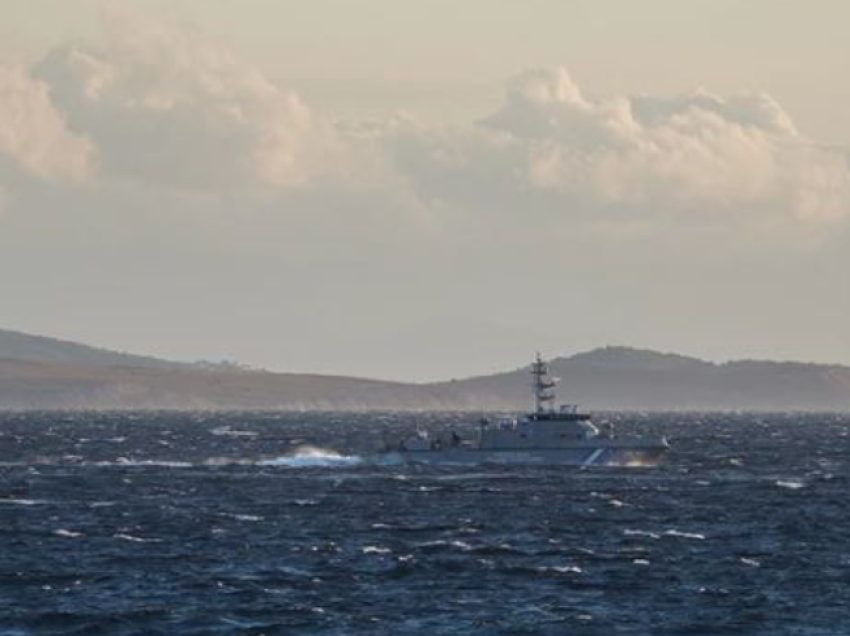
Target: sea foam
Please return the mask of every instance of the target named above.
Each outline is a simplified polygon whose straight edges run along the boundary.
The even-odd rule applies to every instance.
[[[351,455],[343,455],[335,451],[311,446],[302,446],[289,454],[276,458],[259,461],[258,465],[265,466],[297,468],[306,467],[343,467],[361,465],[363,461],[362,457]]]

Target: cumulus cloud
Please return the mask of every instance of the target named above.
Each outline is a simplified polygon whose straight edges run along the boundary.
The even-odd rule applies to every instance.
[[[393,147],[399,163],[414,185],[428,196],[450,200],[460,196],[468,205],[480,194],[484,202],[528,200],[541,201],[567,212],[571,207],[589,211],[643,210],[670,213],[684,210],[750,212],[809,220],[836,220],[850,215],[850,171],[840,151],[820,146],[800,134],[789,116],[775,100],[764,94],[741,95],[726,99],[703,91],[668,99],[653,97],[615,97],[598,101],[587,97],[564,69],[529,71],[509,84],[502,108],[470,129],[423,130],[412,126],[397,136]]]
[[[13,165],[31,175],[41,179],[55,181],[82,181],[91,176],[94,169],[94,148],[88,140],[69,131],[63,116],[50,100],[48,88],[45,84],[34,79],[21,68],[0,65],[0,156]]]
[[[686,224],[691,219],[756,219],[769,222],[832,221],[850,216],[850,167],[844,150],[821,146],[803,136],[783,107],[768,95],[756,93],[724,97],[701,91],[673,97],[637,96],[589,97],[564,69],[531,70],[508,83],[502,106],[474,124],[440,127],[402,119],[366,124],[333,122],[253,68],[239,62],[229,49],[186,26],[154,20],[123,9],[105,11],[103,36],[95,43],[58,46],[29,75],[19,69],[0,69],[0,153],[41,178],[80,180],[97,173],[102,182],[129,181],[138,186],[240,194],[258,189],[288,201],[281,191],[307,187],[333,193],[334,209],[345,208],[341,182],[369,191],[376,208],[463,213],[467,219],[491,219],[495,210],[521,224],[528,213],[542,212],[567,227],[579,220],[602,225],[646,223]]]
[[[93,139],[100,151],[104,172],[157,185],[203,188],[255,185],[287,186],[305,183],[313,177],[338,171],[343,148],[331,125],[312,111],[295,94],[279,89],[258,71],[239,62],[229,50],[185,26],[153,20],[124,10],[109,10],[104,13],[105,36],[100,44],[64,46],[53,50],[37,68],[37,76],[49,86],[54,101],[65,112],[72,127]]]

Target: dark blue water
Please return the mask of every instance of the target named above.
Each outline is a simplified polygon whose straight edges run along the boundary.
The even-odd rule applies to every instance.
[[[637,469],[376,467],[358,463],[357,456],[379,444],[384,431],[412,430],[418,422],[454,427],[463,419],[454,415],[110,415],[0,414],[0,635],[59,634],[424,634],[699,634],[850,635],[850,418],[827,415],[612,416],[620,429],[668,434],[675,448],[664,466]],[[338,450],[342,458],[302,449],[307,445]]]

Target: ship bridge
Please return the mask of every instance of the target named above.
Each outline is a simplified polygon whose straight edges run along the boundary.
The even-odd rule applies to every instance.
[[[580,413],[577,409],[568,411],[561,410],[559,411],[549,411],[537,412],[528,414],[527,419],[533,422],[569,422],[586,421],[591,419],[591,415],[586,413]]]

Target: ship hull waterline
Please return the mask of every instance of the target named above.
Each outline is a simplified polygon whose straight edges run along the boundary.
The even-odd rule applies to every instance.
[[[488,464],[554,466],[655,466],[668,450],[668,446],[625,447],[599,446],[551,449],[490,449],[456,448],[442,450],[401,450],[378,454],[372,458],[379,463],[409,463],[435,465],[475,465]]]

